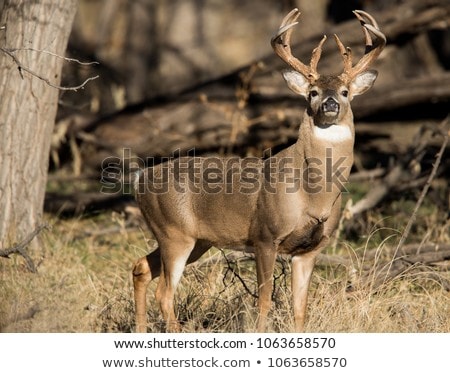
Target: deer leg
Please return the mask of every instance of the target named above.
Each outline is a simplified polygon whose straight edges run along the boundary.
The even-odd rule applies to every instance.
[[[146,302],[146,290],[151,280],[159,276],[161,271],[161,264],[160,251],[159,248],[144,257],[139,259],[134,266],[132,273],[133,273],[134,294],[136,311],[135,310],[136,326],[136,332],[142,333],[147,331]]]
[[[331,235],[339,223],[341,200],[341,196],[339,196],[332,207],[330,216],[324,225],[323,235],[314,250],[301,255],[295,256],[292,259],[292,292],[294,313],[295,327],[295,332],[303,332],[306,316],[308,292],[311,276],[314,268],[316,257],[320,252],[328,243]]]
[[[136,328],[136,332],[143,333],[147,331],[146,298],[146,292],[148,285],[152,279],[159,277],[163,271],[161,257],[161,252],[158,247],[156,250],[146,256],[139,259],[134,266],[132,271],[133,275],[134,294],[136,311],[135,310]],[[210,243],[203,241],[198,241],[188,259],[188,264],[196,261],[211,247]],[[156,293],[161,295],[165,291],[161,288],[158,293],[158,288]],[[164,281],[160,281],[162,288],[164,285]]]
[[[204,247],[199,248],[195,246],[195,242],[183,241],[185,242],[172,242],[164,244],[161,256],[162,270],[161,277],[158,284],[156,292],[156,299],[159,304],[162,315],[166,323],[167,332],[180,332],[180,326],[177,320],[174,310],[174,297],[177,286],[180,280],[187,262],[192,255],[195,260],[200,257],[199,253]],[[207,250],[203,250],[203,253]]]
[[[295,326],[295,332],[303,332],[304,328],[307,305],[308,291],[311,277],[315,263],[316,256],[321,251],[317,249],[308,253],[292,257],[292,290],[294,314]]]
[[[271,297],[273,286],[273,277],[276,255],[276,250],[273,246],[261,248],[261,246],[255,250],[255,254],[258,286],[259,290],[258,295],[258,306],[259,310],[257,326],[258,332],[263,332],[266,330],[267,318],[271,305]]]
[[[211,248],[211,243],[206,241],[200,240],[198,240],[195,244],[194,248],[189,256],[187,263],[188,264],[192,263],[196,261],[207,251]]]
[[[174,297],[174,290],[168,289],[166,288],[168,287],[164,269],[164,263],[161,264],[162,269],[160,279],[157,286],[155,294],[156,301],[158,304],[163,318],[166,325],[166,330],[169,332],[176,332],[180,331],[180,327],[178,324],[174,311],[173,299]]]

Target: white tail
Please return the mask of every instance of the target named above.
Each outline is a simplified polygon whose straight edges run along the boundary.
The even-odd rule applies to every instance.
[[[372,16],[362,11],[353,12],[361,22],[366,42],[366,53],[356,65],[352,65],[350,49],[344,47],[336,35],[335,39],[344,60],[344,73],[334,76],[322,76],[316,71],[325,37],[313,52],[309,67],[291,55],[290,37],[300,12],[295,8],[284,19],[272,42],[273,49],[292,69],[283,73],[288,86],[310,103],[301,123],[297,142],[279,153],[265,160],[212,157],[208,158],[180,158],[145,170],[138,175],[135,187],[137,201],[148,224],[158,242],[159,248],[134,264],[133,274],[136,308],[136,330],[141,333],[147,330],[146,307],[146,289],[151,279],[161,276],[155,293],[168,331],[179,331],[179,326],[173,308],[174,293],[186,264],[196,261],[212,246],[241,250],[251,250],[255,253],[259,296],[258,331],[264,331],[271,304],[272,279],[277,253],[292,254],[292,291],[296,331],[302,331],[304,327],[309,283],[317,254],[327,243],[339,220],[342,192],[353,162],[354,126],[350,102],[354,96],[361,94],[371,87],[377,76],[377,72],[368,69],[384,47],[386,40]],[[373,44],[370,32],[378,38]]]

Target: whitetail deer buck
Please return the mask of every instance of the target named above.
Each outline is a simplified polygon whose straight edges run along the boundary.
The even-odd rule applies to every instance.
[[[174,312],[174,293],[186,265],[197,260],[212,246],[251,251],[255,253],[259,298],[258,331],[264,331],[271,304],[272,279],[277,253],[292,254],[292,289],[296,332],[304,329],[308,288],[316,257],[321,249],[326,245],[339,220],[343,185],[347,180],[353,161],[354,125],[350,102],[354,96],[364,93],[372,86],[378,73],[369,69],[386,44],[386,39],[372,16],[362,11],[353,12],[361,23],[366,43],[366,53],[353,67],[351,51],[334,35],[344,63],[344,70],[340,75],[322,76],[316,70],[325,36],[313,52],[309,67],[291,54],[290,40],[292,31],[300,14],[296,8],[285,17],[271,42],[276,54],[293,69],[282,73],[288,86],[307,100],[309,105],[301,123],[297,143],[265,160],[226,158],[206,158],[184,157],[138,172],[135,183],[136,198],[147,223],[160,246],[154,251],[136,262],[133,275],[136,309],[136,330],[141,333],[147,330],[146,309],[146,288],[151,280],[160,276],[156,296],[168,331],[178,331],[180,327]],[[371,34],[377,37],[373,43]]]

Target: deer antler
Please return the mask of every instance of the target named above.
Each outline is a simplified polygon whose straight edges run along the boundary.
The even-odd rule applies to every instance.
[[[322,50],[322,46],[326,39],[326,36],[324,36],[317,47],[313,50],[311,58],[310,65],[308,66],[292,55],[290,43],[291,34],[294,26],[298,24],[297,20],[300,15],[299,9],[295,8],[284,18],[276,34],[271,38],[271,44],[276,54],[293,69],[299,72],[309,79],[312,82],[316,81],[321,75],[317,72],[317,65],[321,55]]]
[[[359,10],[355,10],[354,13],[362,25],[362,29],[365,37],[365,47],[366,45],[365,55],[359,60],[355,66],[352,66],[352,55],[350,47],[345,48],[337,35],[335,33],[334,37],[344,61],[344,71],[339,77],[347,83],[354,79],[356,76],[364,71],[368,70],[380,54],[386,44],[386,36],[381,32],[375,19],[369,13]],[[373,42],[370,33],[376,36],[375,42]]]

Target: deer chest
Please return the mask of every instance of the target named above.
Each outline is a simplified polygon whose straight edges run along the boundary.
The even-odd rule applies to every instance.
[[[319,243],[323,237],[324,227],[322,222],[310,222],[305,226],[299,229],[295,230],[282,240],[279,245],[278,252],[282,254],[297,255],[310,251],[316,248]]]

